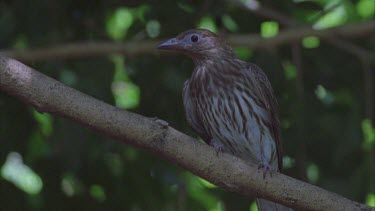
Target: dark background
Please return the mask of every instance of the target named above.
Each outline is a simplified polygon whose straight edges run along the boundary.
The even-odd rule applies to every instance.
[[[254,201],[234,193],[228,193],[189,173],[145,152],[109,139],[69,121],[46,114],[42,114],[0,91],[0,210],[207,210],[211,211],[234,210],[255,210]],[[279,102],[284,152],[284,173],[293,177],[304,180],[357,201],[375,206],[375,131],[372,125],[374,114],[374,60],[370,58],[375,49],[375,34],[365,34],[360,37],[335,37],[330,41],[309,37],[272,48],[249,48],[236,46],[235,50],[240,58],[257,64],[267,73]],[[262,1],[264,9],[253,11],[230,1],[129,1],[109,0],[79,1],[15,0],[11,1],[0,1],[0,46],[1,50],[18,49],[30,49],[90,41],[137,42],[168,39],[187,29],[199,27],[209,28],[229,37],[233,34],[258,34],[264,37],[277,36],[278,32],[303,25],[321,29],[357,24],[374,18],[375,4],[374,0]],[[124,55],[114,54],[94,57],[60,58],[24,62],[36,69],[74,88],[113,105],[147,116],[162,118],[179,130],[196,137],[187,124],[184,116],[181,94],[183,83],[190,75],[194,64],[188,59],[182,56],[150,54],[146,52],[141,55]],[[282,14],[282,19],[267,17],[267,8]]]

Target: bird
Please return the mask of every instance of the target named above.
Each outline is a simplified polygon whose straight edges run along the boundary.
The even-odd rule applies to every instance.
[[[240,60],[232,49],[222,37],[206,29],[190,29],[173,38],[167,40],[159,45],[158,49],[171,51],[185,55],[191,58],[194,64],[194,69],[189,79],[185,81],[182,95],[186,118],[191,127],[203,140],[217,151],[231,154],[247,162],[258,165],[258,171],[263,172],[263,177],[267,174],[276,171],[280,172],[282,168],[282,150],[277,105],[277,101],[269,80],[261,68],[254,64]],[[260,198],[256,198],[259,211],[293,210],[285,206]]]

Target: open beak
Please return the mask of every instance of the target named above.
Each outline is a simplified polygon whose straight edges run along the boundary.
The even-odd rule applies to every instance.
[[[180,41],[175,38],[171,38],[173,39],[170,39],[162,43],[157,47],[158,49],[173,50],[181,50],[185,47],[184,46]]]

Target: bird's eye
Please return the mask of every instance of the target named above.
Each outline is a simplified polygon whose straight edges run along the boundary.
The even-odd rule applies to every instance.
[[[198,36],[197,35],[193,35],[192,37],[191,35],[191,41],[193,42],[197,42],[198,40]]]

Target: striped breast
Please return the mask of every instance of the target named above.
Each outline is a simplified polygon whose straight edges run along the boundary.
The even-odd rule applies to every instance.
[[[266,126],[270,116],[269,112],[260,106],[259,100],[252,93],[253,84],[246,77],[244,73],[245,63],[222,60],[220,61],[207,61],[196,68],[190,80],[190,88],[193,105],[197,115],[201,121],[205,130],[210,137],[224,145],[224,151],[256,164],[265,163],[277,168],[276,147],[270,131]]]

